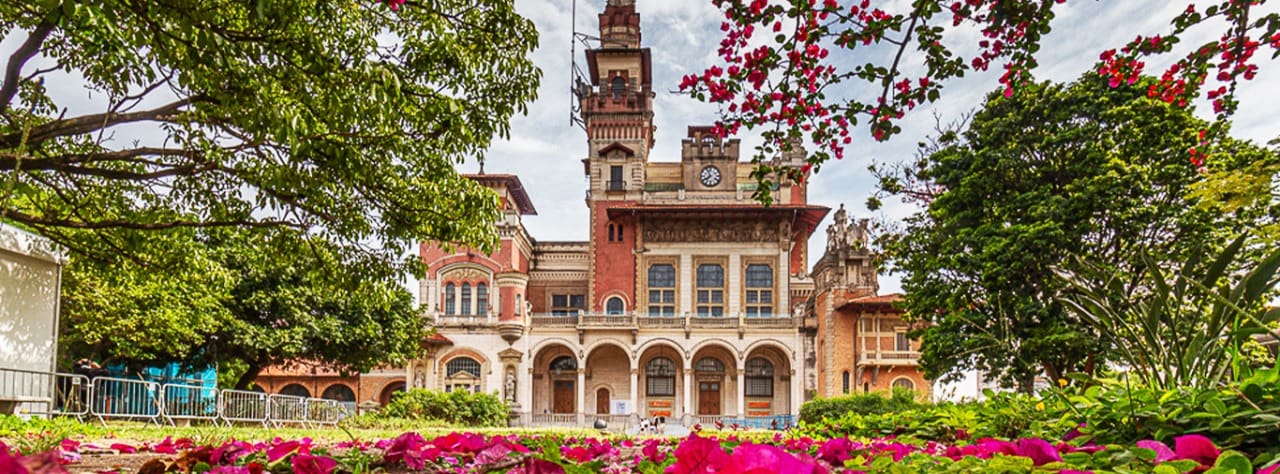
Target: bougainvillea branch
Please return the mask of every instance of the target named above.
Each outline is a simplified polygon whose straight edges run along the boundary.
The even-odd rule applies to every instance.
[[[757,199],[770,203],[770,181],[780,179],[803,180],[807,173],[832,159],[842,159],[854,139],[849,129],[862,125],[877,142],[901,132],[899,121],[911,110],[939,99],[944,83],[972,71],[985,71],[997,64],[1004,70],[999,80],[1008,95],[1031,78],[1042,38],[1050,32],[1054,11],[1066,0],[916,0],[898,12],[887,10],[898,2],[863,0],[793,0],[782,2],[763,0],[712,0],[724,13],[718,63],[684,77],[679,87],[696,98],[722,106],[716,130],[723,135],[759,129],[765,141],[756,152]],[[1254,79],[1258,70],[1257,50],[1265,46],[1280,54],[1280,17],[1275,13],[1257,14],[1265,0],[1221,0],[1201,10],[1194,3],[1172,19],[1170,31],[1163,35],[1139,36],[1122,47],[1101,52],[1096,70],[1114,85],[1132,84],[1144,71],[1146,57],[1170,52],[1193,27],[1226,22],[1219,39],[1191,50],[1162,73],[1148,95],[1183,108],[1202,95],[1211,102],[1218,120],[1205,132],[1202,146],[1188,150],[1192,163],[1201,165],[1211,144],[1237,106],[1236,87],[1240,81]],[[773,158],[805,139],[816,146],[803,166],[796,166]],[[976,44],[959,44],[957,31],[974,28],[981,34]],[[959,50],[976,51],[966,58]]]

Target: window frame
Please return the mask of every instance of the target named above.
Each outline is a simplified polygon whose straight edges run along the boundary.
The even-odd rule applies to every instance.
[[[702,259],[694,263],[694,314],[699,317],[725,317],[728,309],[726,298],[728,278],[724,262],[720,259]],[[706,275],[709,280],[704,283],[704,268],[718,267],[719,286],[711,286],[715,284],[711,279],[711,275]]]
[[[649,317],[673,317],[677,316],[679,289],[680,282],[678,267],[675,262],[665,260],[649,262],[645,269],[645,310]],[[661,266],[670,268],[671,280],[671,286],[654,286],[654,269]],[[654,298],[656,293],[658,297],[656,302]]]
[[[778,313],[774,312],[778,303],[778,290],[777,265],[773,261],[747,260],[742,263],[742,273],[743,289],[741,302],[744,316],[752,318],[763,317],[776,317]],[[751,268],[761,266],[769,269],[769,286],[752,286],[752,282],[749,277]],[[760,302],[762,296],[767,295],[769,300],[767,304]]]
[[[678,369],[673,360],[664,356],[657,356],[650,359],[645,366],[645,391],[646,397],[674,397],[676,391],[675,380]],[[655,366],[654,364],[664,361],[669,365],[670,373],[664,373],[660,370],[655,376],[655,368],[659,369],[664,368]],[[656,389],[669,388],[669,392],[657,390]],[[655,385],[655,383],[661,383],[662,385]]]
[[[744,396],[756,398],[772,398],[774,395],[774,378],[776,375],[776,368],[772,361],[765,357],[758,356],[748,359],[744,368]],[[761,385],[756,384],[768,380],[767,384]],[[767,393],[763,390],[757,390],[767,386]],[[762,362],[765,365],[753,364],[758,361]],[[752,370],[759,370],[759,372],[753,374]]]

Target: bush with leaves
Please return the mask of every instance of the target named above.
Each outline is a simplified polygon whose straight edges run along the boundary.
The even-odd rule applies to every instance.
[[[437,421],[473,427],[488,427],[505,426],[509,416],[509,407],[497,394],[475,393],[459,390],[448,392],[420,389],[412,389],[408,391],[396,393],[391,402],[379,412],[379,417]]]
[[[879,392],[859,393],[839,397],[823,398],[817,398],[806,402],[800,407],[799,419],[803,422],[815,423],[825,419],[837,419],[848,413],[869,414],[876,414],[901,411],[915,408],[920,405],[916,398],[917,394],[912,390],[896,386],[889,394]]]

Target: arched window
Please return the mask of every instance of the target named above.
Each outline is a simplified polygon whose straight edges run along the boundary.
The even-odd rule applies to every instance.
[[[911,379],[903,377],[896,380],[892,382],[892,387],[897,388],[904,388],[910,390],[914,390],[915,388],[914,382]]]
[[[549,366],[552,373],[557,374],[576,372],[578,365],[575,358],[568,356],[562,356],[553,360]]]
[[[672,360],[664,357],[655,357],[648,362],[646,369],[646,396],[675,396],[675,365]]]
[[[774,369],[772,363],[766,359],[761,357],[757,357],[748,360],[745,369],[745,396],[750,397],[773,397],[773,383]]]
[[[649,289],[648,310],[650,316],[675,316],[675,292],[676,280],[674,266],[667,264],[657,264],[649,266],[648,275],[648,285]]]
[[[453,283],[449,283],[445,286],[444,299],[445,315],[456,315],[456,287]]]
[[[724,315],[724,272],[722,266],[714,264],[704,264],[698,266],[696,276],[697,294],[696,309],[698,317],[720,317]]]
[[[746,267],[745,276],[746,296],[745,317],[771,317],[773,313],[773,289],[774,285],[773,272],[769,265],[761,264],[751,264]]]
[[[477,301],[477,315],[487,315],[488,311],[488,289],[486,283],[478,283],[476,287]]]
[[[293,396],[306,398],[311,396],[310,391],[302,385],[294,383],[295,384],[289,384],[282,388],[279,393],[281,395]]]
[[[850,383],[851,385],[850,372],[848,371],[842,371],[842,385],[843,393],[848,394],[850,391]]]
[[[451,359],[446,365],[446,377],[453,377],[461,373],[465,373],[474,377],[480,377],[481,365],[478,361],[469,357],[462,356]]]
[[[621,76],[615,76],[610,83],[610,90],[614,100],[619,100],[627,88],[627,82],[625,78]]]
[[[621,297],[615,296],[609,298],[606,303],[606,313],[610,315],[622,315],[625,311],[625,306]]]
[[[346,402],[355,402],[355,395],[352,389],[342,384],[335,384],[328,387],[324,390],[321,398]]]
[[[460,297],[461,303],[461,315],[469,315],[473,314],[471,311],[471,287],[469,283],[463,283],[461,286],[461,293]]]
[[[695,371],[702,373],[724,373],[724,364],[718,359],[711,357],[705,357],[698,360],[695,366]]]

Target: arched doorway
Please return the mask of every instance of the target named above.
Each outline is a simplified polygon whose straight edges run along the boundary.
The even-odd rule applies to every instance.
[[[379,397],[379,401],[382,405],[386,405],[390,403],[395,393],[405,391],[406,385],[405,381],[397,381],[389,384],[383,389]]]
[[[355,402],[355,395],[353,390],[347,386],[342,384],[335,384],[326,388],[323,392],[321,398],[345,402]]]
[[[596,392],[596,413],[603,415],[610,413],[610,395],[608,389],[601,387]]]
[[[295,383],[291,383],[282,388],[279,393],[281,395],[296,396],[305,398],[309,398],[311,395],[309,390],[300,384]]]
[[[558,414],[570,414],[576,412],[576,398],[577,360],[571,356],[561,356],[552,360],[549,366],[549,373],[551,374],[552,392],[551,412]]]
[[[737,355],[727,347],[727,343],[708,344],[697,350],[692,360],[694,376],[694,391],[691,395],[696,398],[690,401],[692,412],[698,415],[715,416],[738,412],[736,397],[730,395],[736,393],[736,380],[730,380],[729,370],[737,367]]]

